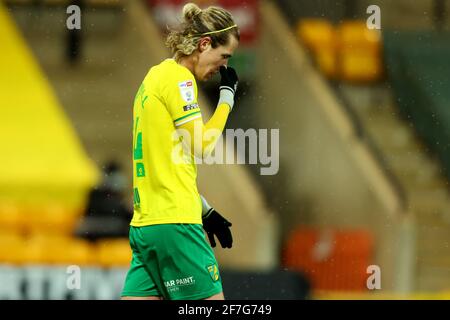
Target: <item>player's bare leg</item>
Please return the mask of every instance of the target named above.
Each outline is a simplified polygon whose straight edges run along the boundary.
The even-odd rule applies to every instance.
[[[205,299],[203,300],[225,300],[224,297],[223,292],[221,292]]]
[[[121,297],[121,300],[162,300],[162,297],[156,296],[139,297],[127,296],[123,296],[125,297]]]

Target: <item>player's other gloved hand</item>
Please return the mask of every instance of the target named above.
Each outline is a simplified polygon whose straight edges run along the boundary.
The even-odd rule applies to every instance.
[[[233,240],[230,228],[233,225],[228,221],[215,210],[212,208],[202,217],[203,223],[203,227],[207,234],[212,247],[216,247],[216,244],[214,236],[216,236],[221,244],[222,248],[231,248]]]
[[[237,90],[238,84],[238,77],[236,71],[231,67],[220,66],[221,81],[219,89],[220,91],[220,95],[218,105],[224,103],[229,104],[231,111],[234,105],[234,97]]]

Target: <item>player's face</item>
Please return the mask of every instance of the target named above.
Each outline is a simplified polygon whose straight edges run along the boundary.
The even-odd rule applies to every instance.
[[[200,53],[199,57],[198,62],[194,70],[196,79],[200,81],[207,81],[215,74],[219,71],[220,66],[224,65],[226,66],[230,57],[231,57],[238,46],[238,41],[235,37],[230,35],[228,43],[225,45],[212,48],[210,38],[208,37],[203,38],[200,43]]]

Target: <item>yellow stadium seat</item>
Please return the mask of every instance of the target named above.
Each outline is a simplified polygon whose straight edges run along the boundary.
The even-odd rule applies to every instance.
[[[131,259],[132,255],[131,250],[128,239],[106,239],[102,240],[99,240],[97,244],[97,250],[96,255],[97,259],[97,263],[105,267],[118,266],[129,266]]]
[[[315,18],[306,18],[299,21],[297,25],[297,34],[299,38],[309,50],[313,50],[314,51],[318,48],[332,48],[334,45],[334,32],[333,25],[329,21],[325,19]]]
[[[301,19],[298,23],[297,28],[297,35],[306,48],[312,52],[319,70],[328,77],[335,77],[337,73],[336,44],[336,35],[332,24],[328,20],[319,18],[309,18],[305,19]]]
[[[93,255],[94,251],[92,246],[86,241],[79,239],[70,239],[62,245],[56,244],[52,248],[52,255],[51,263],[69,265],[89,265],[93,264]]]
[[[34,208],[30,208],[26,215],[26,229],[31,233],[48,233],[66,235],[72,235],[80,215],[73,211],[58,205],[48,205]]]
[[[66,248],[70,245],[71,238],[66,236],[53,234],[37,233],[33,233],[27,240],[27,245],[24,252],[24,259],[26,263],[31,264],[54,264],[60,258],[59,256],[64,254],[64,248]]]
[[[335,51],[327,50],[317,50],[315,54],[315,61],[319,70],[326,76],[329,78],[336,78],[338,74],[337,56],[336,55]]]
[[[94,258],[95,246],[84,240],[56,234],[35,233],[26,239],[27,246],[23,252],[23,262],[30,264],[40,264],[73,265],[91,265],[95,262]]]
[[[21,212],[17,205],[5,203],[0,203],[0,232],[10,230],[17,232],[23,232],[23,217]]]
[[[380,80],[383,74],[383,68],[381,46],[381,35],[379,31],[368,29],[365,22],[361,21],[345,21],[338,27],[338,43],[339,75],[342,80],[353,82],[368,82]]]
[[[4,231],[0,233],[0,263],[20,264],[23,262],[24,254],[23,254],[25,246],[25,242],[23,236],[18,233]]]

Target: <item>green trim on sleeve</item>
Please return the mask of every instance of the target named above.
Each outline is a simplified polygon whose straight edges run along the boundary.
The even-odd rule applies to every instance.
[[[187,115],[181,117],[175,120],[174,119],[174,123],[184,119],[188,117],[196,114],[201,113],[201,111],[198,111],[191,113]]]

